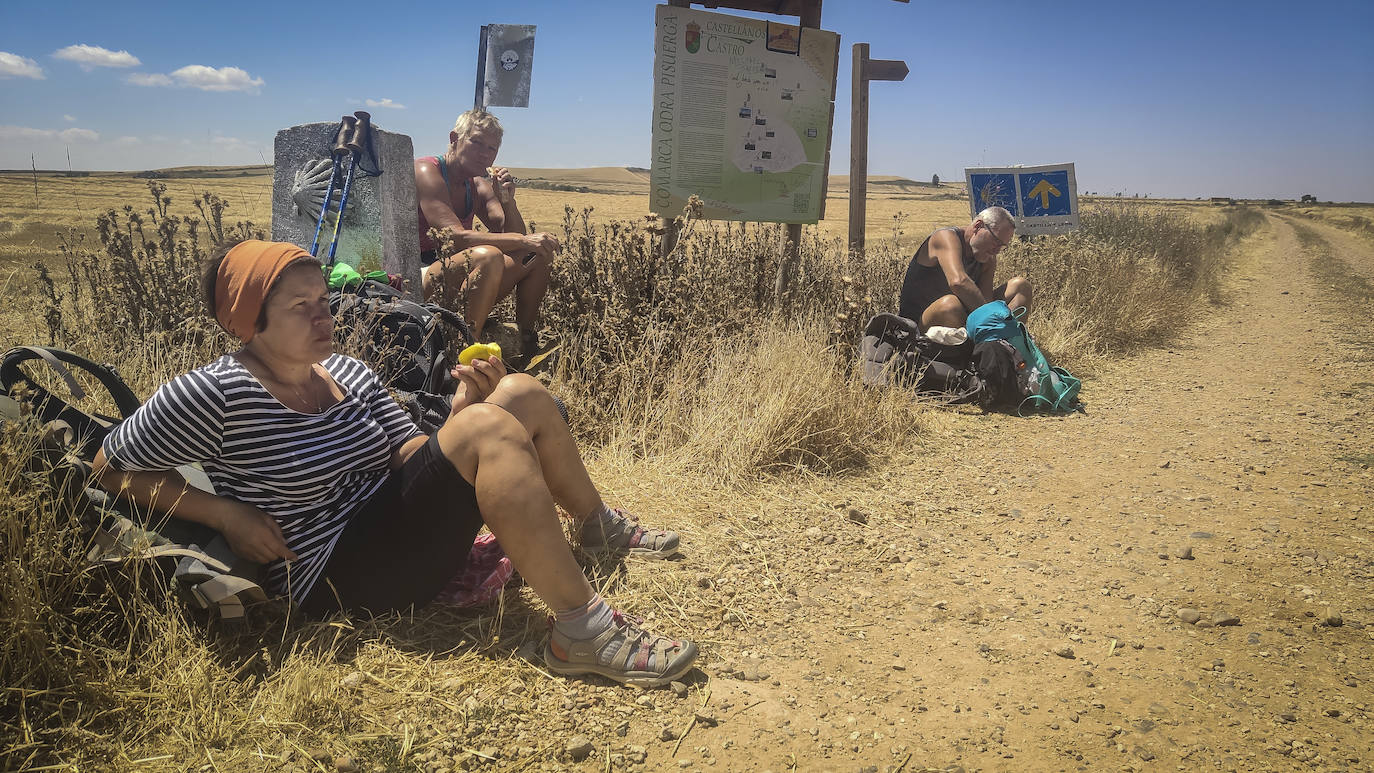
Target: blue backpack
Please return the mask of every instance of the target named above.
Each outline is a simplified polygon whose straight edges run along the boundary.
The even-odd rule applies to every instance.
[[[1067,413],[1082,409],[1077,397],[1081,388],[1081,381],[1062,368],[1050,364],[1020,319],[1026,314],[1022,307],[1013,312],[1004,301],[994,301],[983,305],[969,314],[966,324],[969,337],[976,342],[1003,340],[1010,344],[1020,356],[1021,362],[1017,365],[1028,369],[1024,383],[1023,398],[1017,408],[1018,414],[1037,410],[1052,413]]]

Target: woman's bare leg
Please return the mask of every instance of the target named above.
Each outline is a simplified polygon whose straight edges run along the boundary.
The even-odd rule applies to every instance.
[[[558,519],[550,491],[544,482],[541,460],[524,425],[503,408],[483,403],[470,406],[451,419],[437,432],[440,449],[465,479],[474,486],[481,515],[519,572],[550,609],[565,610],[586,604],[594,594],[572,553]]]
[[[555,501],[576,518],[586,517],[602,505],[602,499],[586,469],[566,421],[562,418],[552,397],[538,380],[523,374],[509,374],[503,378],[487,400],[509,411],[526,429],[537,453],[544,480]]]

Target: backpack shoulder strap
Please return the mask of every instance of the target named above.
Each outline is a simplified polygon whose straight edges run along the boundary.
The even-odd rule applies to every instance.
[[[423,303],[422,306],[435,317],[458,331],[460,340],[460,345],[464,347],[476,342],[472,335],[469,327],[463,318],[455,312],[433,303]]]
[[[73,397],[82,400],[86,395],[64,363],[85,371],[95,377],[109,392],[122,418],[126,418],[139,408],[140,402],[137,397],[123,381],[112,366],[102,365],[69,351],[50,347],[32,346],[18,346],[7,351],[0,362],[0,387],[9,392],[17,385],[22,383],[39,392],[41,400],[46,400],[49,395],[47,390],[36,384],[20,370],[20,364],[39,358],[52,367],[64,380]]]

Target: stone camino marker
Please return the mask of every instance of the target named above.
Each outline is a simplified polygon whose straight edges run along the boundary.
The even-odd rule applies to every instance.
[[[364,151],[353,180],[335,255],[336,260],[366,270],[379,268],[407,279],[407,293],[418,300],[422,294],[419,254],[417,204],[413,165],[413,143],[407,135],[388,132],[373,125],[371,131],[376,160]],[[330,153],[339,123],[332,122],[297,125],[278,131],[275,138],[272,213],[272,239],[294,243],[308,251],[315,236],[319,205],[329,181]],[[319,258],[327,257],[333,221],[328,220],[320,235]],[[346,174],[350,157],[342,156],[343,170]],[[336,199],[343,186],[342,173],[335,192]],[[366,174],[380,167],[381,175]],[[315,195],[315,204],[309,202],[312,191]]]

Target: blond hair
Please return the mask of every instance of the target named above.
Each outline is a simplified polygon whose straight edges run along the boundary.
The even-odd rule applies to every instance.
[[[461,141],[479,132],[488,132],[494,134],[499,142],[503,135],[503,129],[498,119],[492,114],[484,110],[474,108],[460,114],[456,120],[452,131],[457,135],[457,140]]]

